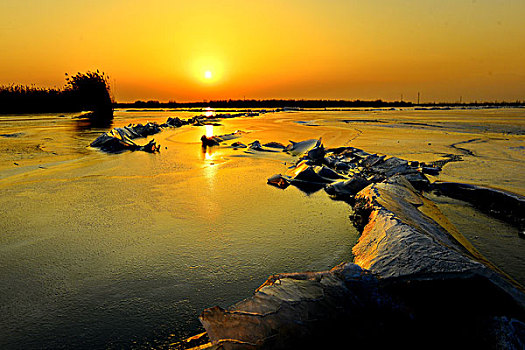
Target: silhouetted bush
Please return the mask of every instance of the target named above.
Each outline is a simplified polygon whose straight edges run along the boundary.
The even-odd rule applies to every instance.
[[[66,86],[64,93],[70,96],[82,110],[91,111],[98,115],[104,116],[110,114],[112,115],[112,102],[109,91],[109,85],[107,76],[97,70],[96,72],[77,73],[76,75],[70,76],[66,75]]]
[[[0,87],[0,113],[31,113],[54,112],[68,112],[91,111],[89,117],[95,121],[105,121],[113,119],[113,102],[110,95],[110,88],[107,75],[98,71],[94,72],[79,73],[69,77],[66,73],[66,85],[63,89],[49,88],[40,88],[32,86],[13,85]]]

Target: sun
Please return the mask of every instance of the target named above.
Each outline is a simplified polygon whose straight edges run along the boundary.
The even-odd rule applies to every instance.
[[[190,74],[193,80],[200,85],[210,87],[215,86],[223,81],[226,76],[225,64],[222,58],[218,56],[214,56],[210,55],[199,57],[194,57],[188,60],[189,65],[188,74]]]

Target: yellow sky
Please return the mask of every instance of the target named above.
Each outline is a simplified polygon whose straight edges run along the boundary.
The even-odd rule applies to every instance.
[[[340,0],[298,0],[262,1],[194,0],[190,1],[162,0],[135,1],[125,0],[62,1],[56,0],[1,0],[0,8],[0,84],[20,83],[62,87],[65,73],[99,69],[109,74],[116,99],[121,102],[142,99],[193,101],[216,99],[261,98],[399,99],[402,93],[406,100],[414,100],[420,90],[423,101],[457,101],[461,95],[464,101],[483,100],[525,100],[525,0],[376,0],[362,1]],[[204,79],[205,71],[212,72],[212,78]]]

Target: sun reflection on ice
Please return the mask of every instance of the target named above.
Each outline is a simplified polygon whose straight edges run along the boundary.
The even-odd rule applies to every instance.
[[[205,134],[207,138],[209,138],[213,136],[213,125],[205,125]]]
[[[208,147],[205,153],[205,160],[208,161],[213,161],[213,154],[209,148]],[[214,165],[214,163],[209,164],[212,165]]]
[[[215,116],[215,112],[212,108],[208,107],[206,108],[204,113],[205,117],[211,117]]]
[[[202,156],[205,163],[203,170],[203,174],[207,181],[208,187],[208,195],[215,191],[215,186],[216,178],[218,167],[217,167],[213,148],[209,147],[202,147]]]

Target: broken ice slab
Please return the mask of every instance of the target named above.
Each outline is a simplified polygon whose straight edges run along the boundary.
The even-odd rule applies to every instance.
[[[284,150],[294,156],[300,155],[307,152],[315,147],[321,143],[321,139],[309,139],[311,140],[307,140],[299,142],[295,142],[290,140],[290,144]]]

